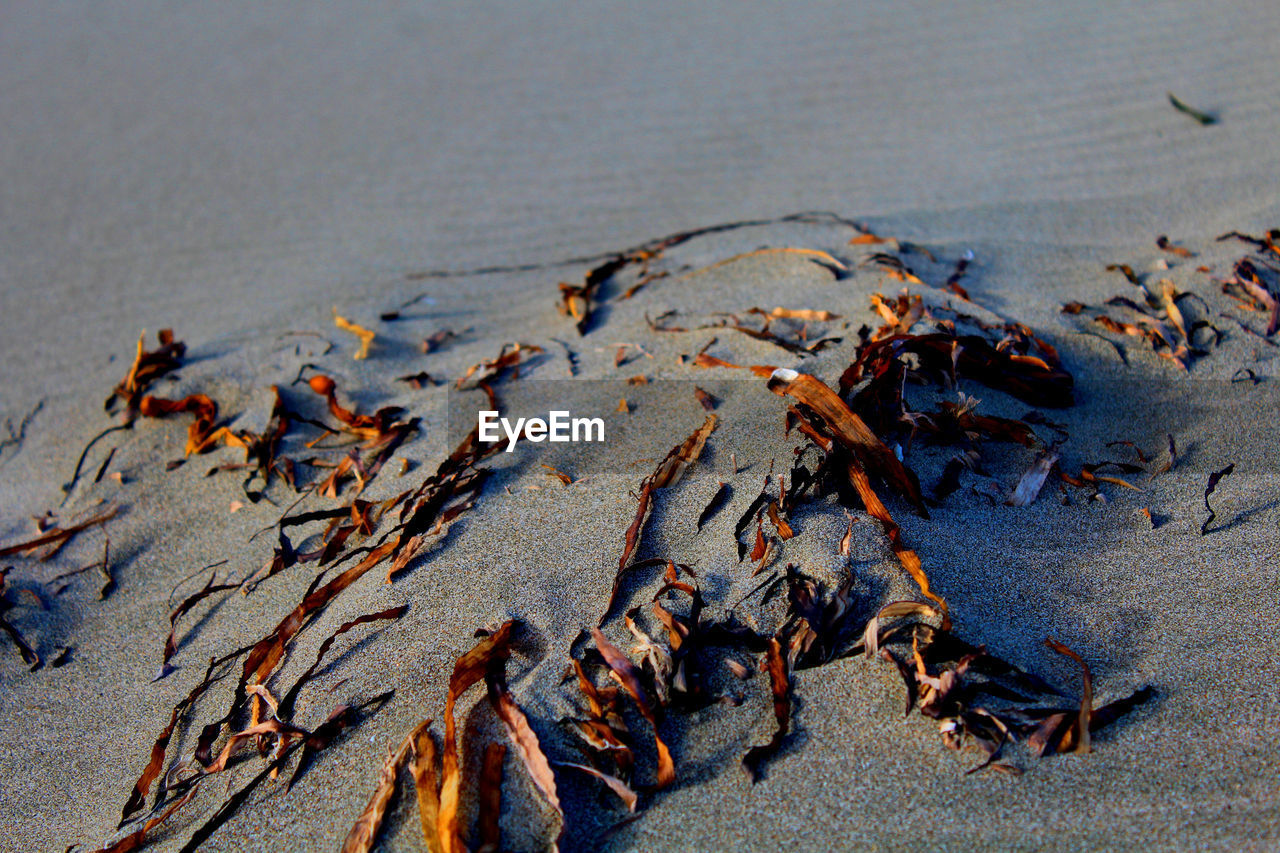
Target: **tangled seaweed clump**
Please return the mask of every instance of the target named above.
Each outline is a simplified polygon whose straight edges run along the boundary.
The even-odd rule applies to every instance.
[[[480,630],[443,689],[442,737],[417,713],[377,769],[369,801],[344,839],[347,852],[376,845],[402,781],[410,778],[429,850],[500,849],[504,775],[511,749],[557,827],[549,848],[575,833],[575,816],[560,800],[565,779],[596,780],[630,818],[684,777],[671,732],[713,704],[739,706],[743,699],[725,681],[763,673],[768,684],[770,737],[744,750],[739,760],[752,781],[763,780],[793,737],[798,672],[858,658],[902,679],[904,712],[932,720],[946,748],[976,750],[979,760],[967,769],[1019,774],[1036,758],[1092,751],[1094,735],[1156,695],[1149,685],[1098,705],[1090,666],[1076,651],[1050,637],[1045,645],[1077,666],[1080,684],[1055,684],[966,639],[963,623],[927,570],[930,512],[961,495],[993,443],[1017,449],[1026,467],[999,496],[971,488],[969,494],[1017,508],[1033,505],[1049,483],[1089,501],[1106,485],[1136,491],[1132,475],[1169,472],[1179,461],[1172,434],[1159,460],[1124,440],[1140,461],[1086,463],[1076,475],[1062,468],[1068,430],[1041,411],[1077,406],[1076,380],[1046,335],[980,307],[966,284],[975,258],[958,257],[941,285],[931,286],[907,261],[933,254],[835,216],[804,214],[778,221],[819,222],[855,232],[842,251],[793,246],[761,249],[689,271],[668,260],[670,250],[703,236],[767,223],[736,223],[676,234],[601,258],[579,284],[560,284],[560,309],[583,337],[604,324],[602,306],[645,312],[642,294],[746,258],[781,257],[813,264],[833,281],[874,275],[905,285],[899,293],[822,308],[753,307],[698,316],[668,309],[644,318],[653,336],[730,333],[753,352],[772,352],[787,363],[745,365],[707,352],[717,339],[679,361],[681,371],[729,371],[748,380],[753,404],[774,414],[793,455],[775,479],[775,459],[758,491],[744,485],[734,449],[733,476],[720,481],[692,526],[725,565],[742,565],[759,584],[733,606],[724,606],[688,555],[670,553],[653,509],[724,436],[721,400],[699,386],[691,391],[702,421],[636,483],[634,513],[606,550],[618,558],[606,605],[571,645],[558,695],[575,709],[557,717],[545,702],[519,704],[507,683],[507,667],[525,627],[515,618]],[[234,427],[209,391],[172,399],[153,394],[155,381],[181,367],[187,347],[166,330],[154,352],[139,344],[133,364],[107,402],[123,419],[86,446],[66,491],[71,498],[93,445],[146,419],[191,417],[181,463],[222,446],[244,451],[244,461],[219,464],[207,473],[243,472],[247,502],[294,497],[273,525],[269,553],[239,578],[216,571],[169,610],[169,634],[158,643],[159,680],[174,675],[182,622],[217,597],[250,596],[258,585],[286,571],[313,572],[307,591],[267,633],[214,659],[165,720],[122,807],[113,853],[141,848],[230,770],[257,768],[215,808],[192,827],[183,850],[194,850],[291,764],[287,791],[321,754],[391,702],[389,690],[338,703],[318,717],[296,711],[336,643],[349,633],[402,623],[416,604],[357,612],[323,639],[313,662],[287,684],[280,683],[298,640],[357,580],[379,567],[392,584],[485,498],[492,456],[506,448],[468,433],[431,471],[390,497],[372,499],[371,485],[387,483],[395,455],[419,435],[423,421],[396,405],[363,412],[329,371],[297,376],[301,391],[271,386],[271,414],[261,431]],[[1165,281],[1154,289],[1128,266],[1115,267],[1139,292],[1095,307],[1069,302],[1063,309],[1112,333],[1137,338],[1184,372],[1211,355],[1220,336],[1205,298]],[[1266,331],[1247,331],[1268,342],[1277,330],[1276,231],[1261,238],[1230,234],[1254,247],[1220,288],[1241,310],[1266,314]],[[544,343],[509,343],[461,373],[453,387],[483,392],[490,407],[502,409],[501,391],[554,349]],[[35,537],[0,548],[0,556],[48,560],[76,536],[111,523],[120,509],[100,506],[64,519],[47,516]],[[798,514],[833,514],[847,532],[829,548],[845,559],[843,576],[826,582],[796,557],[793,542],[809,535]],[[868,592],[849,563],[856,529],[898,567],[915,592],[891,599]],[[458,705],[481,682],[507,740],[459,738]],[[3,615],[15,606],[6,588],[0,571],[0,623],[32,669],[43,663],[38,652]],[[923,487],[910,455],[917,443],[949,455],[935,484]],[[1018,418],[990,414],[962,389],[978,386],[1031,411]],[[335,324],[359,338],[358,358],[376,354],[377,333],[335,312]],[[733,504],[743,504],[730,537],[715,538],[712,521]],[[613,369],[650,354],[643,342],[617,345]],[[422,355],[434,355],[463,334],[441,329],[423,341]],[[435,388],[444,374],[435,367],[401,378],[417,389]],[[567,488],[590,480],[543,463],[544,472]],[[1232,467],[1214,473],[1204,493],[1210,533],[1215,515],[1208,498]],[[579,369],[575,348],[557,340],[573,378]],[[1180,260],[1192,253],[1163,237],[1157,247]],[[222,681],[233,685],[228,703],[209,713]],[[799,367],[834,364],[832,383]],[[383,323],[402,321],[412,300],[382,315]],[[843,318],[862,315],[871,322],[855,330]],[[110,541],[99,567],[110,580]],[[895,517],[920,519],[905,530]]]

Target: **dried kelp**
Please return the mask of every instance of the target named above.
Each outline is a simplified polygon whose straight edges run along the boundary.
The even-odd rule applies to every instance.
[[[360,345],[353,358],[357,360],[362,360],[368,357],[371,345],[375,338],[375,333],[371,330],[350,321],[341,315],[334,306],[333,313],[335,326],[356,336],[360,341]]]
[[[791,702],[790,695],[790,682],[787,663],[778,637],[770,638],[766,658],[767,670],[770,676],[770,681],[776,725],[775,732],[767,744],[754,747],[746,753],[742,761],[754,782],[758,782],[762,775],[763,764],[779,750],[789,730]]]
[[[530,725],[526,716],[509,693],[505,676],[504,657],[496,654],[486,669],[485,678],[489,701],[498,717],[502,722],[531,779],[555,813],[562,826],[564,817],[558,796],[554,775],[536,734]],[[493,820],[496,827],[496,812]]]
[[[209,596],[224,591],[238,588],[240,584],[236,583],[213,584],[216,579],[216,571],[210,575],[204,587],[189,596],[171,611],[169,618],[171,628],[164,645],[161,668],[152,680],[156,681],[171,673],[174,668],[168,663],[177,650],[176,633],[177,621],[184,615]]]
[[[640,485],[637,510],[632,522],[626,531],[624,544],[608,605],[600,621],[601,625],[608,618],[615,604],[623,576],[628,568],[641,540],[656,491],[670,486],[679,481],[687,467],[695,462],[701,455],[710,434],[717,426],[718,420],[715,414],[708,414],[703,424],[697,429],[681,444],[672,449],[654,471]]]
[[[518,374],[519,367],[528,361],[529,357],[543,352],[543,347],[515,342],[504,344],[495,358],[475,364],[467,368],[463,375],[454,383],[459,390],[465,387],[476,388],[488,387],[509,370]]]
[[[432,720],[424,720],[409,735],[412,754],[411,770],[414,780],[423,834],[430,853],[440,853],[443,849],[438,831],[440,803],[440,775],[437,745],[430,728]]]
[[[397,775],[408,758],[412,741],[408,736],[394,753],[388,750],[388,754],[379,775],[378,783],[368,804],[347,836],[341,849],[341,853],[367,853],[374,845],[389,803],[395,792]]]
[[[557,766],[573,769],[588,774],[605,783],[609,790],[621,800],[629,812],[635,813],[639,798],[636,792],[622,780],[617,777],[590,766],[571,762],[557,762]]]
[[[144,349],[145,333],[139,337],[135,357],[126,376],[115,388],[103,406],[109,413],[113,411],[117,400],[124,401],[124,420],[129,423],[136,417],[142,396],[154,381],[179,367],[186,351],[185,343],[174,339],[172,329],[163,329],[157,334],[159,345],[156,350],[148,351]]]
[[[343,623],[323,641],[317,652],[315,661],[303,674],[298,677],[290,688],[281,698],[275,713],[286,718],[292,717],[294,705],[302,688],[315,675],[329,650],[337,638],[358,626],[380,621],[398,620],[408,611],[408,605],[401,605],[380,611],[363,615]]]
[[[792,354],[803,357],[816,354],[830,346],[840,343],[844,338],[831,336],[808,339],[808,322],[796,329],[788,330],[790,334],[780,334],[774,330],[774,323],[782,317],[784,323],[796,317],[799,312],[786,312],[778,314],[753,308],[746,312],[747,316],[759,318],[759,325],[754,325],[734,314],[719,316],[715,319],[691,326],[672,325],[673,311],[666,312],[655,319],[647,318],[651,331],[662,333],[680,333],[693,331],[725,329],[735,331],[778,347]]]
[[[1021,478],[1006,502],[1007,505],[1019,507],[1029,505],[1034,502],[1049,474],[1059,459],[1059,453],[1052,451],[1044,451],[1037,455],[1034,461]]]
[[[142,397],[138,407],[138,413],[143,417],[162,418],[172,414],[187,413],[194,415],[194,420],[188,428],[188,436],[185,452],[187,456],[206,452],[215,446],[217,439],[214,435],[215,423],[218,412],[217,404],[205,394],[196,394],[177,400],[172,400],[149,396]]]
[[[773,372],[768,384],[769,389],[780,396],[791,396],[814,415],[830,435],[856,458],[863,468],[882,479],[897,494],[910,502],[922,515],[927,516],[917,480],[898,458],[843,401],[833,390],[815,377],[785,368],[779,368]],[[811,426],[815,418],[808,418]]]
[[[0,548],[0,558],[18,555],[29,557],[44,561],[54,556],[77,534],[91,527],[103,524],[119,515],[120,507],[110,507],[92,515],[87,519],[65,527],[55,526],[33,539]]]
[[[1217,123],[1217,117],[1191,107],[1179,99],[1173,93],[1168,93],[1168,99],[1171,105],[1178,111],[1190,117],[1203,126],[1208,126]]]
[[[1089,316],[1093,322],[1109,332],[1137,338],[1147,343],[1157,355],[1168,360],[1184,371],[1188,369],[1193,357],[1205,356],[1209,350],[1196,342],[1197,333],[1205,344],[1218,342],[1221,333],[1206,319],[1188,320],[1178,302],[1189,293],[1180,291],[1169,279],[1160,279],[1158,292],[1154,292],[1128,265],[1112,264],[1107,269],[1121,272],[1129,282],[1141,291],[1142,302],[1118,294],[1105,302],[1106,308],[1120,308],[1129,312],[1116,317],[1103,308],[1072,301],[1061,306],[1064,314]],[[1115,342],[1108,339],[1115,346],[1123,358],[1123,352]]]
[[[626,689],[641,714],[653,729],[653,737],[657,760],[657,775],[655,787],[659,789],[667,787],[675,781],[675,766],[669,749],[660,736],[658,728],[659,722],[647,696],[640,672],[626,656],[606,639],[599,628],[592,628],[592,635],[596,646],[616,680]]]
[[[506,745],[499,743],[491,743],[485,749],[478,789],[478,827],[479,853],[499,853],[501,841],[500,819],[501,809],[501,794],[503,763],[506,755]]]

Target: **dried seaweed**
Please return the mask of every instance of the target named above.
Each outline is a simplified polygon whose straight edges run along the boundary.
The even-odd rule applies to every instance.
[[[781,396],[791,396],[813,413],[821,422],[831,437],[848,450],[863,468],[884,480],[895,493],[909,501],[921,515],[927,517],[917,479],[898,458],[844,402],[835,392],[815,377],[785,368],[780,368],[774,371],[768,382],[768,389]]]
[[[1178,111],[1190,117],[1203,126],[1207,126],[1215,124],[1218,120],[1216,116],[1201,111],[1191,107],[1179,99],[1173,93],[1168,93],[1168,99],[1171,105]]]
[[[506,745],[499,743],[491,743],[485,749],[478,789],[479,806],[478,811],[479,845],[477,849],[480,853],[496,853],[500,850],[501,838],[500,822],[502,773],[506,750]]]
[[[750,775],[753,782],[758,782],[762,777],[762,770],[764,763],[778,752],[790,728],[791,701],[790,696],[790,682],[786,659],[778,638],[770,638],[766,658],[767,670],[770,676],[770,681],[776,728],[769,742],[763,745],[754,747],[745,754],[743,764]]]
[[[380,772],[378,782],[370,801],[353,826],[346,838],[341,849],[341,853],[367,853],[374,845],[389,803],[395,792],[396,780],[400,770],[407,760],[412,741],[407,737],[393,754],[389,749],[386,759]]]
[[[120,511],[120,507],[110,507],[85,520],[66,527],[56,526],[48,530],[41,535],[29,540],[0,548],[0,559],[15,555],[32,556],[41,561],[47,560],[56,554],[77,534],[93,526],[101,525],[117,516]],[[38,549],[44,549],[40,554],[34,554]]]
[[[350,321],[341,315],[336,307],[333,307],[333,314],[335,326],[356,336],[360,341],[360,345],[353,358],[357,360],[362,360],[368,357],[370,347],[375,338],[375,333],[371,330]]]
[[[176,625],[178,620],[207,597],[218,592],[239,588],[239,583],[228,583],[215,585],[216,572],[214,572],[202,588],[185,599],[175,608],[171,612],[169,618],[171,628],[164,644],[161,667],[157,674],[153,677],[152,681],[160,680],[172,672],[174,668],[168,664],[177,650],[176,635]]]
[[[557,766],[573,769],[588,774],[601,781],[623,802],[629,812],[635,813],[638,802],[638,794],[622,780],[615,776],[606,773],[596,768],[587,765],[569,762],[557,762]]]
[[[524,713],[511,696],[507,687],[504,670],[505,656],[495,655],[489,665],[485,677],[489,701],[506,729],[531,779],[556,814],[563,827],[564,816],[558,797],[554,776],[539,741]]]
[[[419,724],[409,736],[412,753],[411,771],[413,776],[424,838],[430,853],[439,853],[443,850],[438,829],[440,804],[440,783],[438,763],[438,749],[430,727],[432,720],[426,720]]]
[[[721,316],[714,320],[691,326],[672,326],[670,320],[675,314],[674,310],[667,312],[654,319],[646,317],[651,331],[659,333],[680,333],[713,329],[728,329],[771,344],[800,357],[814,355],[842,341],[842,337],[820,337],[812,340],[808,339],[807,324],[794,331],[795,339],[773,331],[773,323],[779,316],[754,307],[746,312],[748,317],[754,316],[762,318],[759,326],[750,325],[735,314]],[[794,316],[797,312],[787,312]]]
[[[1092,677],[1089,667],[1078,654],[1052,638],[1048,638],[1045,643],[1055,651],[1074,660],[1081,667],[1082,687],[1082,698],[1080,708],[1074,718],[1063,714],[1055,714],[1047,718],[1031,736],[1028,743],[1037,755],[1072,752],[1087,753],[1091,751],[1090,741],[1092,706]]]
[[[670,486],[679,481],[687,467],[695,462],[701,455],[708,437],[718,424],[716,415],[708,414],[702,426],[697,429],[681,444],[672,449],[654,471],[640,485],[637,510],[632,522],[626,531],[624,545],[607,607],[600,620],[600,625],[605,622],[615,606],[623,575],[627,570],[640,543],[656,491]]]
[[[1173,244],[1166,235],[1159,235],[1156,240],[1157,247],[1166,252],[1182,258],[1190,258],[1195,256],[1195,253],[1183,247]]]
[[[675,781],[675,766],[668,747],[662,740],[658,730],[658,720],[646,694],[640,672],[630,660],[606,639],[599,628],[593,628],[591,633],[598,649],[616,680],[625,688],[632,698],[638,710],[652,728],[657,760],[657,776],[654,788],[661,789],[667,787]]]
[[[467,368],[463,375],[456,381],[455,386],[460,389],[467,387],[473,388],[490,386],[509,370],[518,374],[519,367],[527,362],[529,356],[543,353],[543,347],[515,342],[504,344],[495,358],[475,364]]]
[[[268,764],[243,787],[225,801],[213,815],[197,829],[179,853],[193,853],[246,801],[258,785],[270,778],[275,778],[299,747],[303,752],[290,785],[297,779],[299,774],[309,764],[309,756],[322,751],[334,742],[338,736],[358,722],[360,712],[370,708],[379,709],[389,698],[392,692],[388,691],[373,698],[358,706],[339,706],[315,731],[300,739],[295,739],[279,751]]]
[[[172,414],[187,413],[194,415],[194,420],[188,428],[188,436],[185,452],[186,456],[207,452],[213,448],[221,436],[215,432],[215,423],[218,412],[217,404],[207,396],[202,394],[196,394],[177,400],[164,399],[149,395],[142,398],[138,407],[138,413],[143,417],[162,418]]]
[[[115,388],[104,404],[104,408],[111,414],[118,399],[125,403],[124,418],[126,423],[131,423],[138,413],[138,407],[143,395],[155,380],[178,368],[186,351],[185,343],[175,340],[171,329],[163,329],[157,334],[159,345],[156,350],[148,351],[144,348],[145,332],[139,338],[134,359],[126,376]]]
[[[409,605],[401,605],[360,616],[345,622],[323,641],[317,652],[315,662],[302,674],[298,677],[288,691],[282,697],[276,712],[278,716],[291,717],[296,700],[301,689],[314,675],[319,668],[327,652],[338,637],[358,626],[374,622],[400,619],[408,610]]]

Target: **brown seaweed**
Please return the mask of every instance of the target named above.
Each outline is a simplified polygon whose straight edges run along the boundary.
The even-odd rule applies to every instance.
[[[651,706],[641,679],[640,672],[631,661],[606,639],[599,628],[593,628],[591,633],[598,649],[615,678],[631,696],[641,714],[649,723],[653,730],[653,736],[658,762],[655,787],[659,789],[667,787],[675,781],[675,765],[669,750],[659,734],[657,718]]]
[[[356,336],[360,341],[360,345],[353,358],[357,360],[362,360],[368,357],[370,347],[376,337],[373,331],[348,320],[339,313],[336,307],[333,307],[333,314],[335,326]]]
[[[407,737],[393,754],[389,749],[386,759],[380,772],[378,782],[368,804],[357,820],[348,834],[341,848],[341,853],[369,853],[375,842],[388,806],[396,788],[396,780],[400,770],[407,760],[412,740]]]
[[[175,669],[169,665],[169,661],[177,651],[176,634],[176,625],[178,620],[197,605],[205,598],[218,592],[239,588],[239,583],[228,583],[215,585],[216,571],[210,575],[209,580],[201,589],[187,597],[175,608],[170,612],[169,619],[171,628],[164,645],[161,668],[151,681],[161,680]]]
[[[790,681],[786,662],[778,637],[770,638],[766,656],[766,668],[769,673],[776,727],[770,741],[766,744],[754,747],[745,754],[743,764],[750,775],[753,782],[758,782],[762,777],[762,770],[764,763],[778,752],[790,728],[791,701],[790,696]]]
[[[127,423],[132,421],[138,413],[138,406],[145,392],[155,380],[178,368],[186,351],[185,343],[175,340],[171,329],[163,329],[157,334],[159,345],[156,350],[148,351],[144,349],[145,333],[139,337],[135,357],[126,376],[115,388],[103,406],[108,412],[112,412],[116,401],[121,400],[125,403],[124,418]]]
[[[681,444],[672,449],[654,471],[641,483],[636,514],[626,532],[623,549],[607,607],[600,620],[601,625],[608,618],[616,602],[622,579],[640,543],[656,491],[671,486],[679,480],[688,466],[694,463],[701,455],[708,437],[717,426],[718,420],[715,414],[708,414],[703,424],[697,429]]]

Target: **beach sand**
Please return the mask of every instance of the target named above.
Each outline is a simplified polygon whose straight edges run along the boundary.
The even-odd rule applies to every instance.
[[[523,444],[484,463],[493,472],[476,504],[392,584],[377,567],[345,592],[300,636],[274,685],[290,684],[334,628],[359,615],[407,603],[402,619],[346,634],[298,703],[296,721],[312,728],[337,705],[394,689],[394,698],[320,756],[292,789],[268,781],[204,845],[210,850],[337,849],[371,794],[384,756],[420,719],[441,717],[450,670],[478,629],[518,617],[529,635],[507,669],[513,692],[553,760],[579,760],[560,719],[575,712],[573,682],[561,684],[573,640],[604,613],[641,479],[703,420],[694,384],[722,398],[706,454],[659,502],[638,555],[691,563],[714,615],[757,585],[733,544],[733,526],[770,470],[791,467],[784,401],[739,371],[695,369],[679,358],[700,351],[737,363],[796,367],[834,385],[852,357],[859,325],[879,325],[869,297],[907,286],[860,262],[882,246],[848,245],[856,230],[835,220],[776,222],[795,210],[828,210],[934,255],[904,252],[933,303],[957,259],[973,252],[963,283],[978,311],[1027,324],[1054,345],[1076,381],[1076,405],[1044,413],[1065,428],[1061,470],[1128,456],[1124,440],[1155,456],[1173,435],[1179,456],[1172,472],[1127,475],[1142,491],[1104,482],[1099,501],[1050,483],[1030,507],[1007,507],[967,488],[1003,496],[1031,461],[1030,450],[992,445],[987,469],[921,519],[902,500],[886,500],[964,638],[1079,695],[1079,668],[1043,645],[1052,635],[1089,661],[1099,703],[1151,684],[1157,697],[1096,735],[1092,753],[1017,761],[1024,775],[966,774],[983,756],[944,748],[935,721],[903,713],[903,684],[893,666],[855,656],[793,673],[794,731],[754,785],[741,756],[773,732],[767,677],[720,685],[744,700],[666,719],[678,782],[645,798],[638,818],[603,837],[627,812],[585,776],[556,771],[566,817],[563,849],[1110,848],[1268,848],[1278,844],[1277,537],[1275,347],[1220,313],[1263,329],[1262,317],[1238,310],[1217,284],[1252,247],[1216,236],[1280,227],[1272,176],[1280,165],[1273,9],[1266,4],[1135,3],[1101,9],[939,10],[930,5],[759,5],[725,10],[457,7],[200,10],[154,7],[9,10],[0,33],[3,126],[0,251],[1,414],[22,437],[0,449],[0,547],[36,534],[31,518],[58,506],[81,448],[112,421],[100,404],[128,368],[138,333],[169,327],[189,346],[184,365],[156,394],[207,393],[236,427],[262,428],[276,383],[291,406],[322,419],[324,401],[293,381],[305,364],[317,365],[361,411],[402,405],[423,424],[365,495],[380,500],[420,483],[468,428],[469,397],[396,379],[423,370],[450,381],[515,340],[545,348],[500,394],[533,412],[558,404],[604,419],[619,443],[598,448]],[[175,583],[190,594],[212,573],[241,579],[271,557],[273,524],[295,495],[280,486],[248,505],[238,475],[205,473],[242,455],[225,447],[166,472],[183,455],[187,418],[149,419],[96,445],[61,512],[120,505],[108,528],[116,590],[100,601],[98,574],[52,579],[101,557],[102,532],[86,530],[49,562],[9,558],[7,617],[48,661],[71,646],[68,663],[29,672],[8,640],[0,640],[0,792],[11,827],[0,850],[92,849],[108,840],[157,734],[212,658],[266,635],[306,593],[317,569],[308,563],[200,606],[180,622],[174,672],[156,682]],[[1200,296],[1182,308],[1219,325],[1224,337],[1184,373],[1141,342],[1112,335],[1127,358],[1061,305],[1137,293],[1109,263]],[[847,516],[831,499],[798,508],[782,559],[831,584],[854,572],[862,607],[920,595],[863,513],[848,558],[837,553]],[[580,282],[597,258],[681,230],[756,218],[771,222],[691,239],[654,262],[670,275],[602,308],[584,337],[556,309],[559,282]],[[671,310],[684,320],[756,307],[832,310],[841,343],[805,358],[724,329],[657,334],[646,320]],[[502,806],[504,848],[545,849],[556,820],[511,754]],[[257,759],[209,782],[148,848],[172,851],[263,763]],[[407,784],[379,836],[383,850],[426,850]],[[169,753],[185,755],[231,695],[232,678],[211,690]],[[760,255],[705,271],[704,267],[765,246],[827,251],[852,268],[840,278],[803,256]],[[467,744],[503,736],[477,689],[461,705]],[[334,310],[377,332],[370,358],[355,361],[356,338],[333,327]],[[1029,406],[971,382],[981,411],[1019,418]],[[731,504],[700,532],[693,523],[721,480],[733,484]],[[946,457],[911,445],[905,453],[929,491]],[[1216,525],[1201,536],[1207,478],[1234,462],[1213,497]],[[1206,128],[1170,107],[1167,91],[1220,117]],[[419,341],[443,327],[463,334],[426,356]],[[652,573],[624,589],[638,605],[660,585]],[[111,446],[122,481],[92,479]],[[1158,234],[1198,254],[1185,260],[1156,248]],[[606,632],[624,650],[632,639],[615,618]],[[426,293],[394,323],[378,316]],[[541,463],[581,480],[563,487]],[[784,601],[758,614],[771,627]]]

